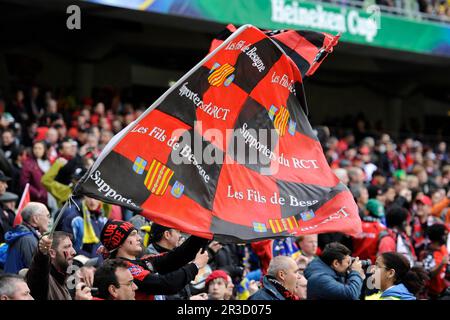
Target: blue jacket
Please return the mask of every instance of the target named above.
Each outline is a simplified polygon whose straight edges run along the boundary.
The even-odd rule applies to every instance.
[[[263,288],[262,288],[249,297],[248,300],[286,300],[284,296],[277,290],[273,284],[269,282],[266,275],[263,279]]]
[[[30,266],[34,254],[38,246],[39,236],[34,228],[28,225],[20,224],[5,234],[5,240],[9,247],[5,264],[4,271],[7,273],[18,273],[22,269]]]
[[[403,284],[398,284],[388,289],[381,294],[381,299],[397,298],[401,300],[416,300],[416,297],[411,293],[408,290]]]
[[[332,268],[327,265],[319,258],[315,258],[305,269],[304,274],[308,281],[307,286],[307,293],[308,299],[321,300],[358,300],[363,286],[363,280],[359,274],[355,271],[350,272],[346,279],[342,276],[336,273]]]
[[[84,255],[89,258],[93,258],[98,256],[96,252],[101,243],[91,244],[83,244],[84,228],[83,213],[78,210],[76,206],[72,206],[63,212],[63,216],[59,222],[56,230],[65,232],[70,233],[73,237],[73,244],[74,248],[78,254]],[[103,228],[107,221],[107,218],[103,216],[97,216],[94,214],[90,215],[92,225],[96,235],[100,240],[100,235]],[[82,202],[79,202],[79,207],[82,208]]]

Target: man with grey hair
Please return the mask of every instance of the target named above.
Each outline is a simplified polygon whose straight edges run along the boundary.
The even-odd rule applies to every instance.
[[[299,300],[299,297],[295,293],[297,287],[301,279],[298,266],[295,260],[288,256],[276,256],[271,261],[268,268],[267,274],[263,279],[263,287],[254,294],[247,300]]]
[[[20,276],[12,274],[2,274],[0,277],[0,300],[34,300],[30,294],[30,290],[27,284],[24,279]]]
[[[49,231],[48,230],[50,214],[47,208],[44,204],[36,202],[29,202],[24,208],[21,213],[23,219],[22,224],[17,226],[6,234],[5,237],[6,242],[9,246],[4,269],[6,273],[18,273],[21,269],[30,267],[33,256],[37,248],[39,239],[42,233]]]
[[[343,184],[348,185],[349,181],[349,177],[346,169],[342,168],[337,168],[333,169],[334,174],[336,175]]]

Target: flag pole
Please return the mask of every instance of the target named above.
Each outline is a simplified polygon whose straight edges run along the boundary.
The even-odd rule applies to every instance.
[[[66,199],[65,205],[64,203],[63,207],[60,209],[59,213],[56,218],[49,233],[48,234],[49,238],[52,238],[54,232],[58,223],[67,207],[71,200],[72,194],[67,201]]]

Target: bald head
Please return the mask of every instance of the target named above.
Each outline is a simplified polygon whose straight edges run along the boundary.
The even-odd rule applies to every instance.
[[[24,208],[21,213],[22,218],[24,222],[36,228],[41,232],[46,232],[48,229],[49,220],[50,216],[49,212],[47,208],[44,204],[36,202],[29,202]]]
[[[299,278],[298,268],[297,264],[294,259],[288,256],[277,256],[272,259],[269,265],[267,275],[276,278],[286,289],[292,293],[296,292],[295,291],[296,285]]]
[[[268,268],[267,274],[276,278],[279,271],[284,271],[290,268],[292,264],[292,263],[296,264],[295,260],[292,258],[288,256],[275,256],[271,261]]]

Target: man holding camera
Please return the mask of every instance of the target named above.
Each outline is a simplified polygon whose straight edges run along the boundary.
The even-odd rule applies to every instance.
[[[319,300],[358,300],[361,294],[365,275],[361,261],[357,258],[353,260],[350,255],[351,251],[345,246],[336,242],[334,242],[326,245],[321,256],[313,260],[306,268],[304,274],[308,281],[307,285],[308,299]]]

